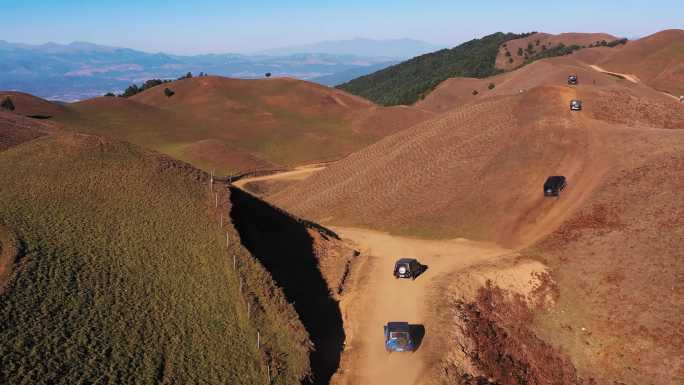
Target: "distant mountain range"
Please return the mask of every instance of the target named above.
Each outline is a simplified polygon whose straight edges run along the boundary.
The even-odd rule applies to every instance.
[[[384,57],[396,59],[404,59],[413,57],[440,49],[445,48],[425,42],[411,39],[376,40],[361,38],[356,39],[335,41],[327,41],[306,45],[294,46],[272,49],[259,52],[261,54],[280,56],[301,53],[322,53],[336,55],[351,55],[365,57]]]
[[[430,44],[409,39],[387,40],[354,39],[340,42],[330,42],[271,50],[249,55],[239,54],[208,54],[189,56],[144,52],[126,48],[105,46],[84,42],[74,42],[70,44],[47,43],[40,45],[33,45],[0,41],[0,90],[16,90],[55,100],[70,101],[81,100],[110,92],[119,93],[132,83],[139,84],[151,78],[169,79],[179,77],[189,72],[196,74],[200,72],[240,78],[259,78],[269,71],[274,76],[285,76],[318,82],[329,86],[336,85],[392,65],[415,55],[436,48]]]

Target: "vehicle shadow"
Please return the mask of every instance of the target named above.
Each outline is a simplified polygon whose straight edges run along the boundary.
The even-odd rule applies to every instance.
[[[414,351],[417,351],[420,347],[423,341],[426,331],[424,325],[416,324],[410,324],[409,327],[409,333],[414,343]]]
[[[414,278],[415,279],[417,279],[422,275],[428,270],[429,266],[427,265],[420,264],[420,268],[416,274]]]

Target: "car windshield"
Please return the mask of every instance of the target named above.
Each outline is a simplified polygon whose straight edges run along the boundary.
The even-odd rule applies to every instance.
[[[408,342],[408,333],[404,332],[391,332],[390,335],[390,339],[395,340],[396,340],[397,344],[402,345],[406,345]]]

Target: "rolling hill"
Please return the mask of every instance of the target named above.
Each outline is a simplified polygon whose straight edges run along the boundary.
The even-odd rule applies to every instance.
[[[619,76],[609,76],[589,67],[594,63],[600,62],[619,50],[603,47],[581,50],[573,55],[552,58],[536,61],[518,69],[484,79],[466,78],[450,78],[442,83],[424,99],[415,104],[415,107],[441,113],[462,105],[473,103],[495,96],[515,95],[545,84],[564,84],[569,74],[576,74],[581,85],[591,85],[615,90],[619,93],[628,92],[635,97],[651,100],[646,104],[650,106],[668,102],[671,98],[645,84],[639,83],[635,84]],[[629,109],[619,109],[625,114],[623,122],[634,116],[634,111]],[[605,111],[610,114],[614,107]]]
[[[293,166],[301,164],[340,158],[394,132],[432,116],[428,111],[402,109],[401,119],[397,119],[395,111],[380,108],[365,100],[341,91],[302,81],[284,78],[257,80],[241,80],[209,76],[182,80],[147,90],[128,99],[103,97],[66,105],[66,111],[56,116],[56,120],[80,131],[114,137],[149,147],[193,164],[208,171],[214,168],[220,175],[256,169]],[[167,86],[176,93],[171,97],[165,96],[164,90]],[[380,127],[376,126],[373,122],[379,119],[385,123]]]
[[[5,383],[212,383],[261,383],[294,384],[313,374],[312,384],[325,379],[331,369],[322,370],[320,361],[336,367],[335,361],[311,350],[327,351],[327,329],[318,330],[307,321],[307,300],[297,295],[267,261],[277,256],[273,250],[260,250],[254,255],[247,240],[260,234],[242,224],[256,204],[243,194],[239,198],[215,185],[216,198],[209,192],[208,175],[189,165],[127,143],[96,136],[46,129],[43,122],[27,120],[14,114],[0,113],[0,179],[0,336],[0,382]],[[320,274],[318,260],[330,266],[344,262],[326,261],[325,251],[314,254],[314,250],[341,250],[331,245],[330,235],[324,238],[293,219],[275,221],[284,215],[262,204],[258,214],[278,224],[280,233],[298,234],[297,254],[288,258],[289,265],[310,273],[309,283],[323,288],[317,297],[307,290],[308,301],[325,302],[333,315],[337,305],[327,288],[327,276],[341,276],[332,267]]]
[[[451,49],[445,49],[416,57],[372,74],[358,78],[338,86],[338,88],[363,97],[382,105],[412,104],[424,96],[440,83],[448,78],[456,76],[475,77],[486,77],[501,72],[495,66],[495,61],[498,51],[498,47],[504,42],[524,36],[511,33],[505,34],[500,32],[478,39],[474,39]]]
[[[596,58],[596,53],[544,60],[490,79],[454,79],[442,85],[419,106],[442,112],[441,116],[392,135],[269,197],[270,201],[295,213],[326,225],[379,230],[411,238],[446,240],[465,238],[492,242],[515,249],[512,266],[523,266],[530,259],[541,263],[549,278],[532,292],[551,290],[552,305],[527,305],[514,295],[500,295],[483,287],[475,303],[447,302],[444,298],[462,298],[451,293],[468,282],[464,276],[452,276],[453,288],[440,290],[433,308],[452,309],[450,321],[463,317],[465,323],[454,322],[455,336],[464,331],[472,341],[472,370],[503,384],[515,384],[517,373],[530,382],[559,378],[586,383],[679,383],[683,376],[678,368],[681,343],[675,324],[680,322],[682,291],[677,272],[682,270],[679,246],[683,201],[679,191],[684,136],[684,112],[677,101],[651,88],[592,70],[577,58]],[[567,175],[570,184],[559,199],[543,198],[541,187],[547,175]],[[461,355],[469,345],[443,346],[446,358]],[[493,81],[497,86],[476,96],[458,89],[484,86]],[[564,84],[569,70],[580,74],[580,86],[571,87]],[[568,102],[576,97],[584,101],[583,112],[569,112]],[[434,373],[460,373],[451,366],[439,366]],[[502,355],[516,368],[501,372]],[[502,261],[479,269],[509,269]],[[505,277],[505,270],[494,270],[495,281]],[[528,274],[509,279],[529,280]]]
[[[414,58],[369,75],[363,76],[338,86],[339,88],[384,105],[412,105],[429,96],[435,88],[450,78],[487,78],[548,57],[564,56],[588,47],[613,47],[623,45],[626,41],[604,33],[565,33],[554,35],[544,33],[504,34],[499,32],[482,38],[469,41],[451,49],[442,50]]]
[[[617,40],[615,36],[603,33],[562,33],[557,35],[545,33],[535,33],[530,35],[508,41],[500,46],[496,59],[496,67],[503,70],[512,70],[525,64],[526,60],[533,59],[535,55],[554,48],[561,44],[565,46],[571,46],[576,45],[582,47],[599,44],[603,41],[607,43]]]
[[[676,96],[684,95],[684,30],[680,29],[662,31],[629,43],[624,47],[598,63],[610,71],[637,75],[640,80],[657,89],[666,91]]]

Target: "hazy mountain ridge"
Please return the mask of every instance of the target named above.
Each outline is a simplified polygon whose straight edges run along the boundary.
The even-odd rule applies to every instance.
[[[28,92],[49,99],[72,101],[103,95],[108,92],[120,92],[132,83],[140,83],[152,78],[176,78],[188,72],[198,73],[203,72],[211,74],[242,78],[258,78],[269,72],[276,76],[284,76],[312,80],[316,78],[332,76],[343,82],[363,74],[370,73],[393,63],[388,58],[378,56],[368,57],[346,54],[310,53],[296,53],[278,56],[262,55],[247,55],[231,53],[221,54],[207,54],[188,56],[145,52],[127,48],[105,46],[84,42],[76,42],[69,44],[48,43],[40,45],[17,44],[0,40],[0,89]]]
[[[291,46],[260,51],[259,53],[269,55],[287,55],[295,53],[315,53],[340,54],[350,54],[359,56],[378,57],[383,57],[395,59],[404,59],[430,52],[435,51],[444,47],[417,40],[404,38],[402,39],[394,39],[378,40],[362,38],[357,38],[348,40],[326,41],[311,44]]]

